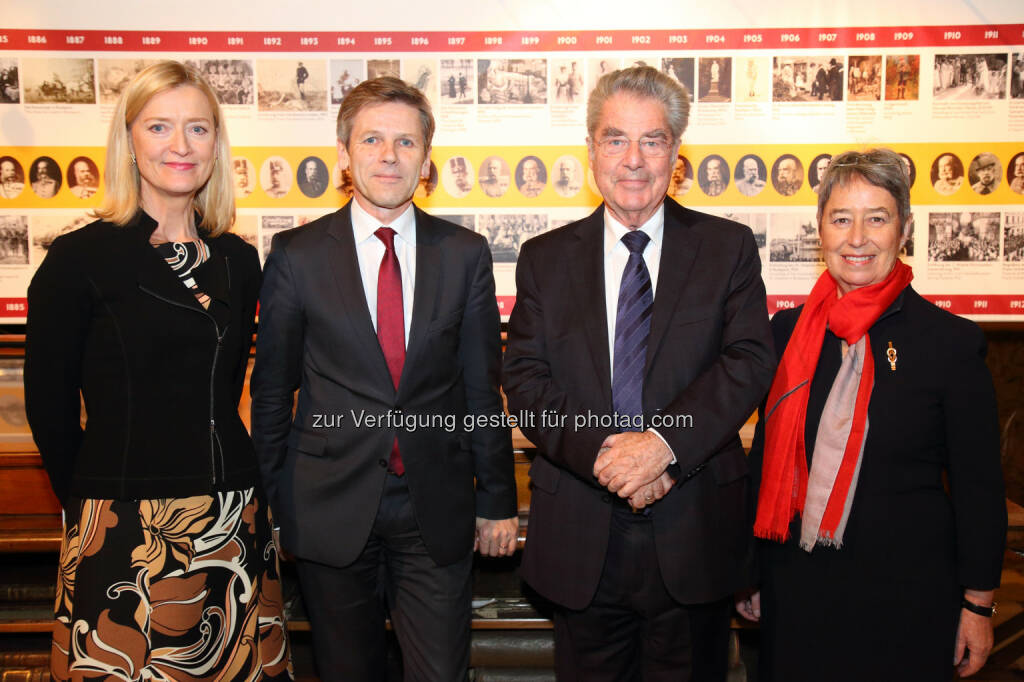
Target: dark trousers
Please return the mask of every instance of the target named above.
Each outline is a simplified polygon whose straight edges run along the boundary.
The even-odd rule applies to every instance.
[[[311,625],[315,660],[320,678],[325,681],[369,681],[386,679],[385,604],[401,648],[405,680],[444,681],[465,679],[469,662],[471,603],[470,577],[472,553],[454,564],[438,567],[429,556],[420,534],[406,481],[389,473],[373,528],[365,549],[354,563],[340,568],[299,559],[297,563],[299,581]]]
[[[641,514],[633,514],[627,509],[616,508],[612,516],[609,544],[601,578],[592,604],[580,611],[557,609],[554,616],[557,678],[561,681],[670,681],[724,682],[727,672],[731,598],[708,604],[684,606],[673,600],[665,588],[658,565],[651,519]],[[700,561],[699,551],[695,551],[693,561]]]

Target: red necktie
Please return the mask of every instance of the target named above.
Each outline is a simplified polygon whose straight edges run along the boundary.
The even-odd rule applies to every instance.
[[[401,272],[394,246],[394,230],[387,227],[381,227],[373,233],[385,244],[385,253],[380,264],[377,287],[377,336],[393,381],[394,387],[398,388],[405,359],[405,341],[404,318]],[[389,458],[389,470],[400,476],[404,474],[404,466],[398,446],[398,441],[396,436]]]

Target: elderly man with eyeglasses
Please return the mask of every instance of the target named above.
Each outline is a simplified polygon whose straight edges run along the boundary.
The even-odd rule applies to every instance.
[[[591,216],[524,242],[517,264],[517,301],[510,318],[504,381],[510,412],[533,415],[519,425],[539,450],[531,469],[532,489],[529,532],[522,564],[523,578],[554,605],[556,675],[562,680],[678,679],[725,680],[732,593],[749,582],[748,468],[737,430],[764,396],[775,366],[757,250],[751,230],[734,222],[689,210],[666,196],[689,108],[689,95],[681,84],[651,67],[634,67],[604,75],[590,96],[587,119],[590,166],[604,202]]]

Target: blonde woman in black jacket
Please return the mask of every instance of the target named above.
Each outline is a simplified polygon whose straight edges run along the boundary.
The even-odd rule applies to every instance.
[[[261,272],[256,250],[229,232],[234,212],[229,144],[215,93],[196,70],[167,60],[144,69],[125,89],[114,113],[106,157],[106,195],[94,223],[55,240],[30,285],[25,374],[26,406],[33,435],[65,515],[51,670],[55,680],[106,675],[105,679],[215,679],[229,672],[232,679],[290,679],[291,665],[282,612],[280,584],[267,507],[251,442],[237,411],[251,342]],[[87,416],[83,429],[80,396]]]

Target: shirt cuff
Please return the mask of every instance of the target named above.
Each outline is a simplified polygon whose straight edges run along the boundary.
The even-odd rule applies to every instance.
[[[670,465],[674,465],[677,464],[677,459],[674,452],[671,447],[666,440],[657,430],[652,427],[648,427],[647,431],[652,433],[658,437],[665,445],[668,449],[672,457]]]

